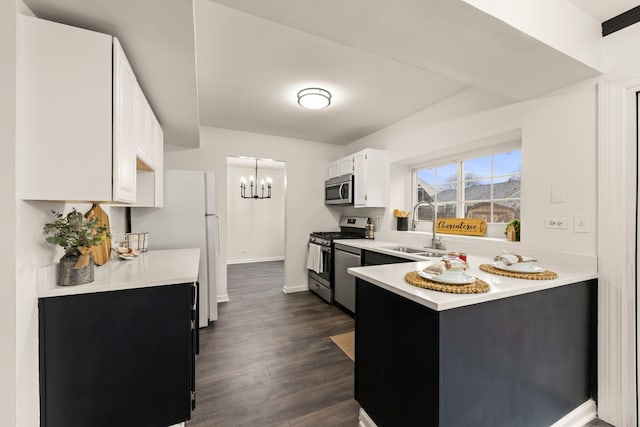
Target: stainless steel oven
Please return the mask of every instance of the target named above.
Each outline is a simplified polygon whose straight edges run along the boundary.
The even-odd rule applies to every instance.
[[[348,174],[330,179],[325,181],[325,204],[330,205],[353,205],[353,174]]]
[[[313,292],[329,303],[334,303],[336,294],[335,277],[335,245],[333,241],[339,239],[360,239],[365,237],[365,231],[368,218],[364,217],[342,217],[340,221],[340,232],[315,232],[310,235],[309,244],[309,251],[307,263],[308,273],[308,282],[309,290]],[[351,309],[348,303],[343,305]]]
[[[312,235],[310,238],[309,247],[310,253],[314,245],[319,247],[320,260],[315,267],[309,268],[309,289],[329,303],[333,303],[333,287],[331,286],[332,266],[332,253],[331,240],[325,238]]]

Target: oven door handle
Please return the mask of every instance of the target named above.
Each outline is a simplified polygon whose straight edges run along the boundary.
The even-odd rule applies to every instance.
[[[322,246],[321,249],[322,252],[329,252],[329,253],[331,252],[331,248],[329,247]]]

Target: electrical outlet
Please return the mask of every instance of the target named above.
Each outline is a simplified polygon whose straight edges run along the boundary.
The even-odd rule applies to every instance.
[[[546,228],[555,229],[565,229],[568,227],[567,222],[568,224],[567,218],[546,218],[545,223]]]

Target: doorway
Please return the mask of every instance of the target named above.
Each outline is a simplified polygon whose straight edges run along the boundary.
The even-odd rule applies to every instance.
[[[251,157],[227,157],[227,264],[244,264],[285,260],[285,226],[286,164],[280,161]]]

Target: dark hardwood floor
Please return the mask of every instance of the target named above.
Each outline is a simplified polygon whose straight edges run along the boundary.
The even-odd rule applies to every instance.
[[[286,294],[282,292],[283,280],[283,262],[265,262],[263,263],[229,265],[228,270],[228,290],[230,301],[219,305],[219,319],[213,326],[200,331],[200,354],[196,363],[197,393],[197,405],[188,426],[240,427],[285,426],[298,427],[309,426],[358,426],[358,405],[353,399],[353,363],[330,341],[329,336],[354,330],[354,320],[335,307],[327,304],[309,292]]]

